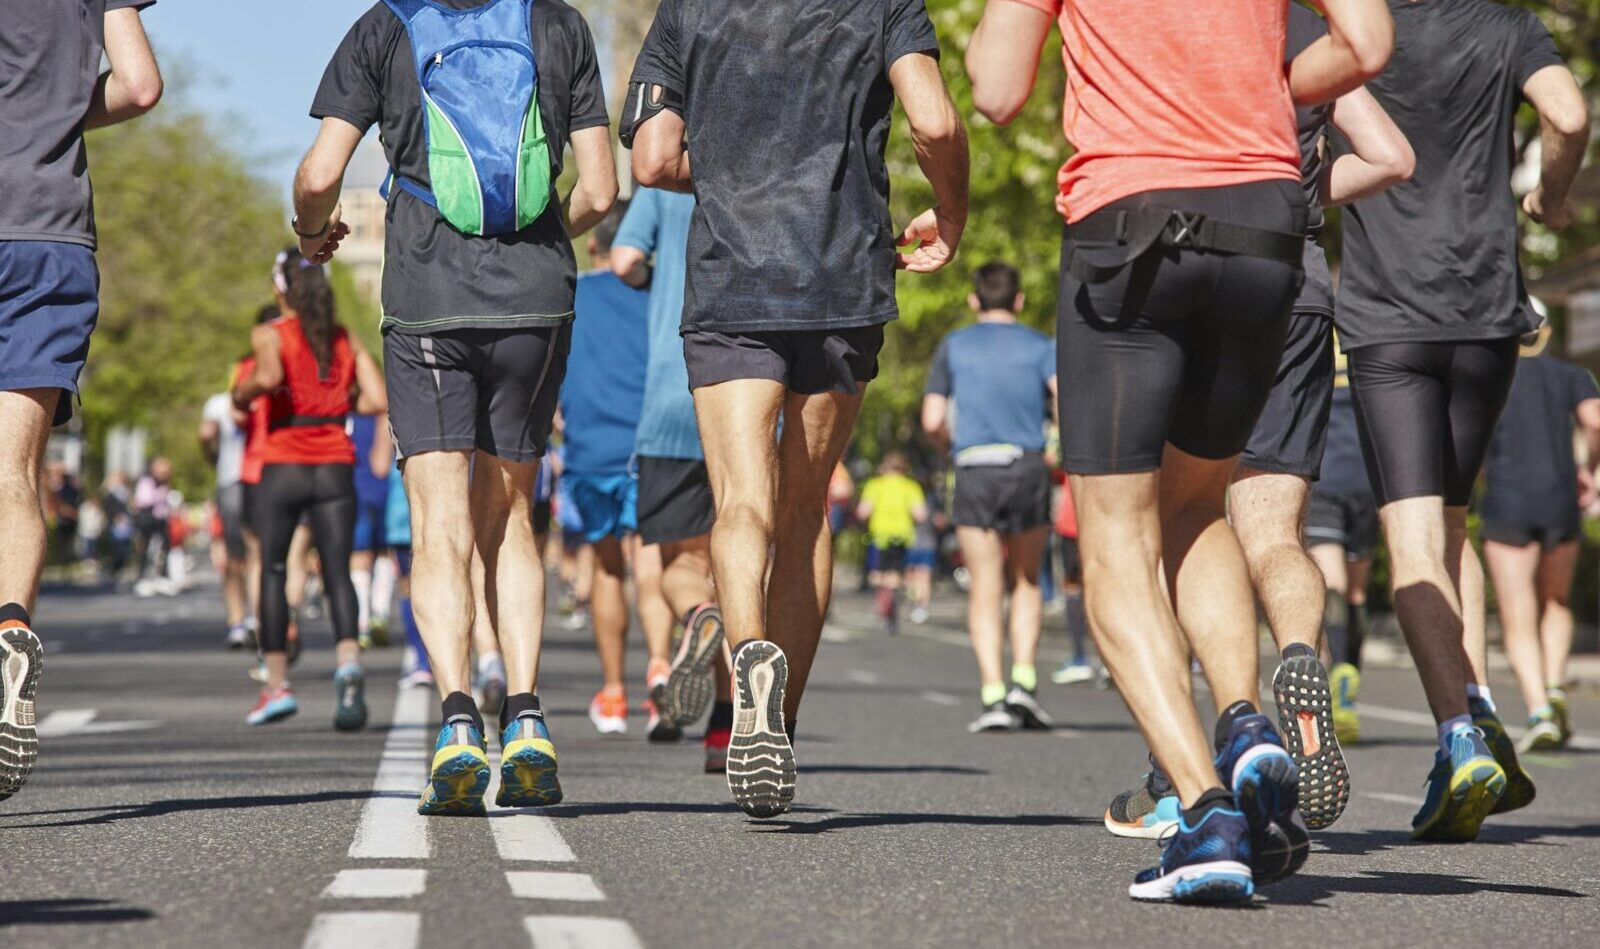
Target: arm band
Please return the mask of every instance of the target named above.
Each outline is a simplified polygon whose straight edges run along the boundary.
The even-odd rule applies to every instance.
[[[631,149],[636,131],[648,120],[664,110],[671,110],[681,116],[683,111],[683,99],[682,94],[663,85],[660,101],[651,102],[651,87],[660,83],[634,82],[629,85],[619,128],[619,138],[623,146]]]

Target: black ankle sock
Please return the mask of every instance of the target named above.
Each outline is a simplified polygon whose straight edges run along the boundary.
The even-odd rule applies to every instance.
[[[1245,700],[1240,700],[1225,708],[1219,715],[1216,725],[1214,735],[1215,744],[1218,749],[1222,748],[1231,733],[1231,729],[1235,720],[1242,716],[1256,713],[1257,709],[1253,704]]]
[[[7,622],[14,621],[31,628],[31,619],[27,610],[21,604],[10,602],[0,606],[0,622]]]
[[[1358,670],[1361,666],[1361,654],[1368,626],[1368,615],[1365,603],[1358,605],[1351,605],[1349,609],[1348,642],[1344,661],[1354,665]]]
[[[709,729],[731,728],[733,723],[733,703],[729,700],[715,701],[708,724]]]
[[[481,714],[471,696],[461,692],[452,692],[444,698],[441,704],[443,721],[448,722],[453,719],[462,716],[468,716],[481,734],[484,728]]]
[[[530,692],[510,695],[506,697],[501,718],[503,723],[509,723],[525,714],[531,714],[539,718],[543,717],[542,708],[538,697]]]
[[[1310,657],[1315,658],[1317,654],[1315,650],[1308,645],[1301,643],[1292,643],[1282,650],[1281,657],[1285,660],[1298,657]]]
[[[1191,826],[1195,825],[1210,810],[1217,807],[1231,808],[1235,805],[1232,796],[1226,791],[1220,788],[1212,788],[1201,795],[1195,802],[1193,806],[1183,809],[1184,822]]]

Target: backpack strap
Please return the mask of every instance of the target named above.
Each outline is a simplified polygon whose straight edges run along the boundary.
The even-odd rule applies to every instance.
[[[412,18],[423,9],[429,6],[428,0],[384,0],[385,4],[390,8],[403,23],[409,24]]]
[[[394,169],[390,168],[378,189],[380,197],[386,202],[390,200],[395,186],[431,207],[437,210],[437,201],[431,192],[418,183],[397,173]]]

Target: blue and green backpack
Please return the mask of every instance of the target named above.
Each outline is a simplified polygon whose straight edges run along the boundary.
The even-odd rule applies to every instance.
[[[431,189],[392,170],[381,191],[387,201],[394,185],[436,209],[451,226],[467,235],[502,236],[526,228],[546,211],[551,194],[551,160],[538,104],[538,71],[531,38],[531,0],[492,0],[472,9],[454,9],[429,0],[383,0],[405,26],[414,52],[422,102]]]

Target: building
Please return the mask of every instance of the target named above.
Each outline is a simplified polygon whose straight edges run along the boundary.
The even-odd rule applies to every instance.
[[[340,244],[339,261],[350,271],[359,290],[375,303],[379,303],[384,255],[387,204],[378,191],[389,171],[388,163],[376,135],[369,135],[358,148],[346,172],[341,199],[342,221],[350,227],[350,235]]]

